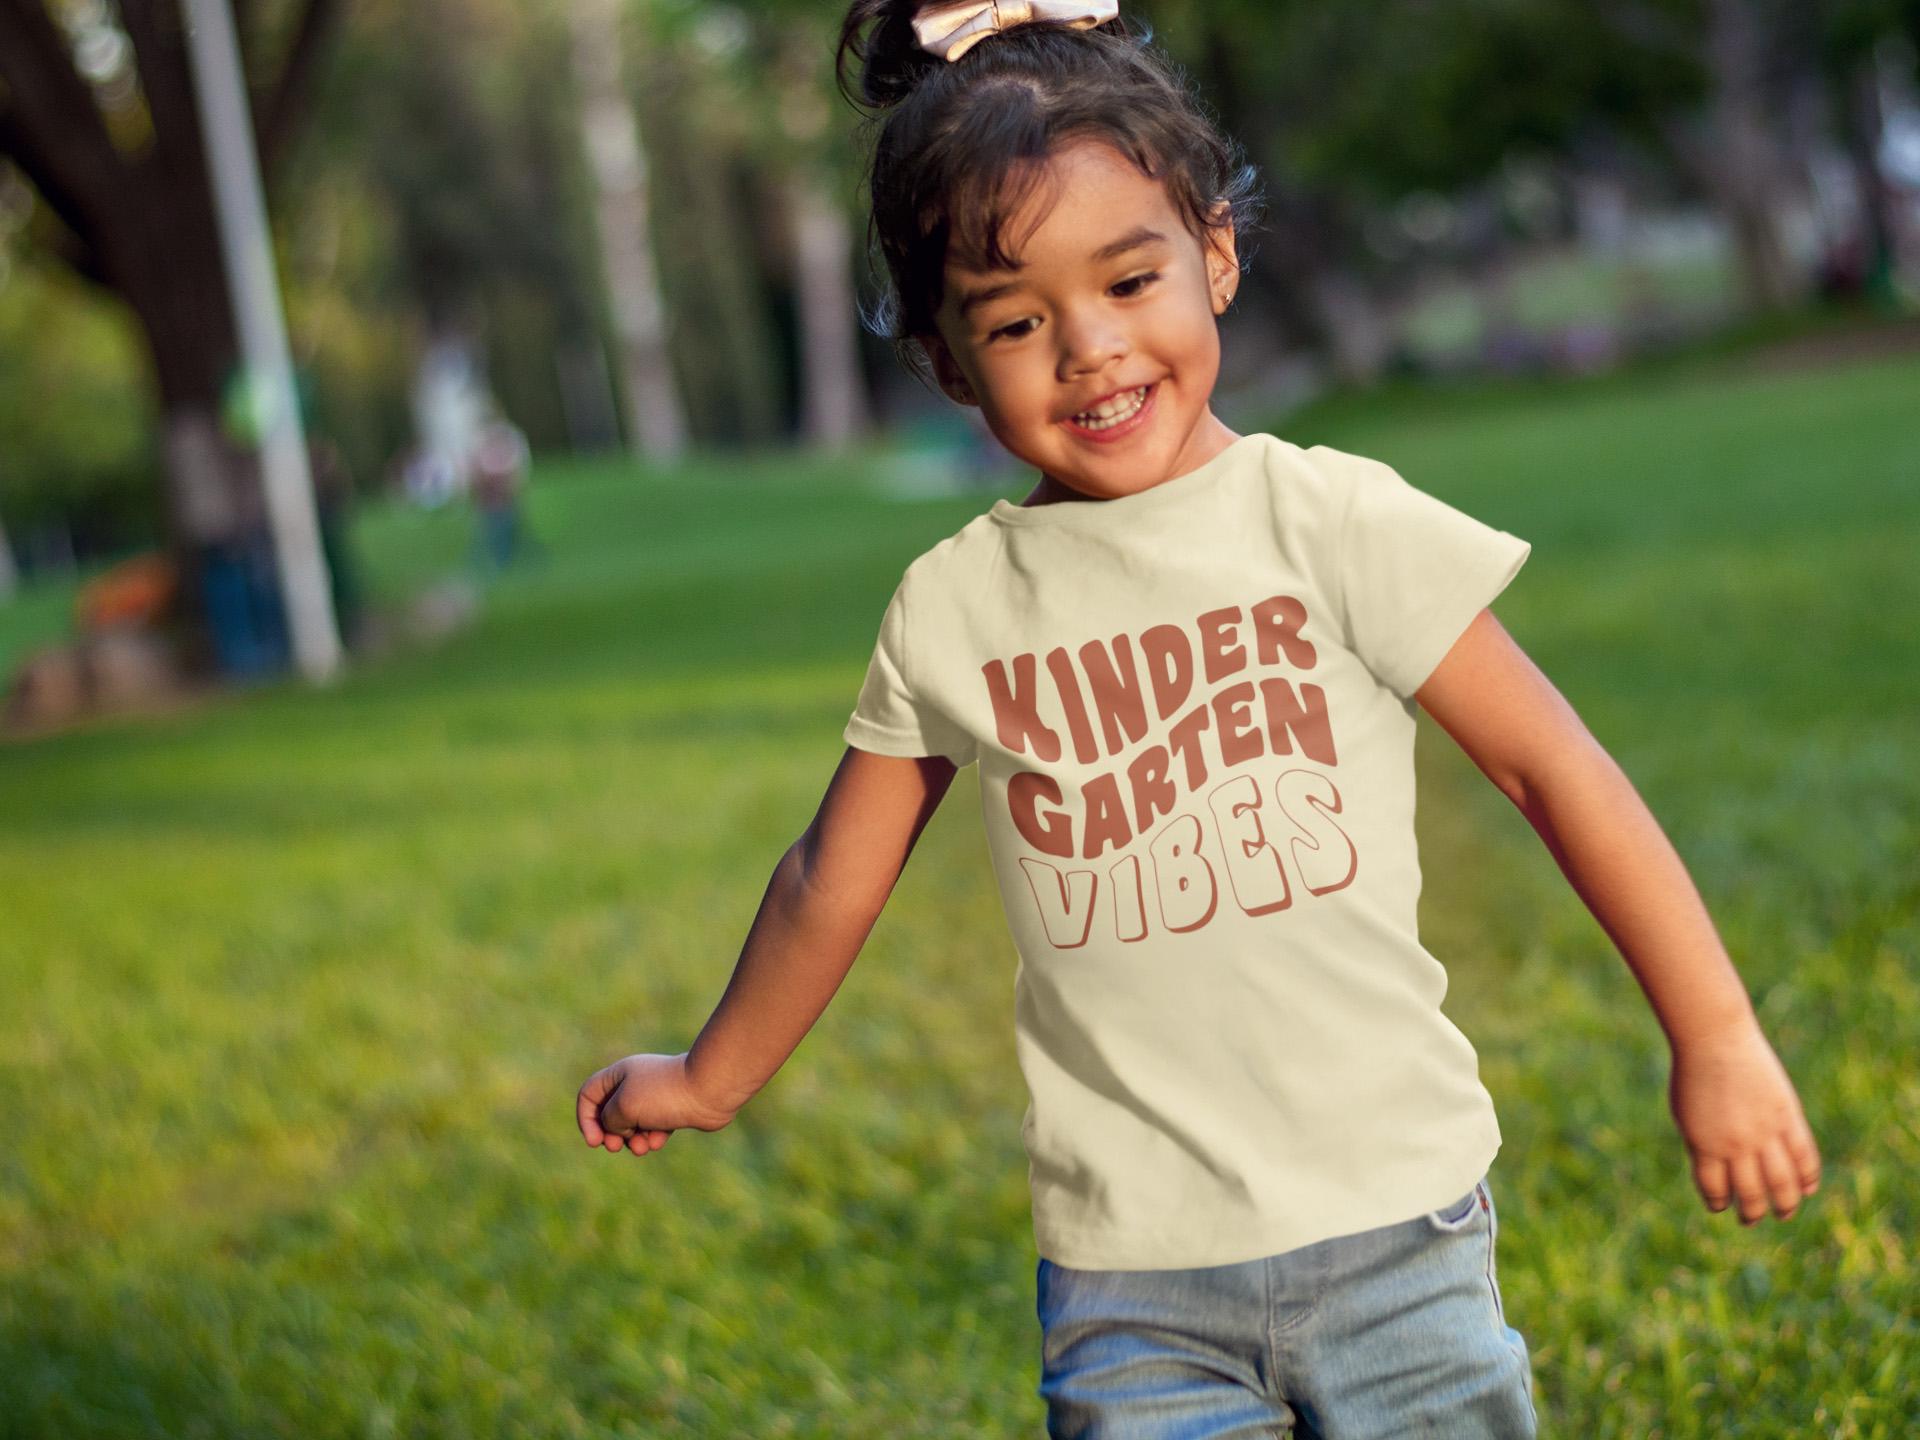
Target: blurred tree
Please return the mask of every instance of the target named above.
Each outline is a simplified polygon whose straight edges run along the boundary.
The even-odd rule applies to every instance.
[[[1662,18],[1649,6],[1633,6],[1625,0],[1608,0],[1615,22],[1630,21],[1645,37],[1703,65],[1711,86],[1705,125],[1693,126],[1682,116],[1667,117],[1671,149],[1713,198],[1731,227],[1748,309],[1757,312],[1783,307],[1798,299],[1806,287],[1793,262],[1784,227],[1791,184],[1788,152],[1774,118],[1785,111],[1779,43],[1787,0],[1705,0],[1704,22],[1684,28]]]
[[[39,0],[0,0],[0,150],[29,180],[44,203],[34,239],[82,278],[118,296],[133,312],[148,350],[159,400],[166,483],[165,530],[191,602],[198,600],[200,568],[212,550],[238,541],[261,512],[257,460],[223,433],[219,406],[238,348],[179,8],[165,0],[122,0],[115,13],[102,4],[63,4],[53,13]],[[272,188],[306,108],[311,84],[340,16],[341,0],[239,0],[235,7],[244,65],[252,79],[254,135],[264,179]]]
[[[755,33],[744,11],[718,0],[647,6],[642,13],[646,38],[630,74],[660,194],[671,201],[656,210],[663,286],[673,311],[677,356],[696,430],[762,444],[781,438],[783,405],[781,371],[761,250],[767,226],[751,205],[750,178],[762,164],[753,153],[766,107],[765,82],[751,44]]]
[[[1836,136],[1852,154],[1876,249],[1885,255],[1887,200],[1870,145],[1878,145],[1877,93],[1865,73],[1882,36],[1920,33],[1920,7],[1911,0],[1595,0],[1610,29],[1636,45],[1674,58],[1698,70],[1707,84],[1708,102],[1703,117],[1669,113],[1659,117],[1669,152],[1714,201],[1732,230],[1747,307],[1756,313],[1790,304],[1805,295],[1810,279],[1795,262],[1784,229],[1791,192],[1804,181],[1804,157],[1795,155],[1780,118],[1792,112],[1792,86],[1810,70],[1825,79]]]
[[[685,409],[667,349],[667,313],[651,245],[652,213],[647,164],[634,105],[625,90],[620,0],[571,0],[572,66],[578,84],[582,139],[592,173],[602,274],[618,340],[619,369],[628,416],[630,450],[644,458],[667,463],[679,458],[688,440]]]
[[[805,444],[836,447],[867,429],[871,407],[861,353],[855,281],[859,251],[854,223],[857,201],[848,178],[859,172],[850,113],[836,119],[831,65],[840,14],[811,0],[764,0],[748,8],[711,0],[651,0],[644,8],[648,41],[636,88],[660,177],[660,192],[680,200],[659,215],[669,294],[692,399],[730,395],[733,427],[752,441],[778,435],[790,380],[798,435]],[[710,350],[686,343],[702,331],[716,338]]]
[[[1255,260],[1290,327],[1328,353],[1342,379],[1367,379],[1382,355],[1378,302],[1416,278],[1401,256],[1379,253],[1370,236],[1408,194],[1470,192],[1521,153],[1546,160],[1576,156],[1602,136],[1623,138],[1673,162],[1727,219],[1749,306],[1762,310],[1792,302],[1806,287],[1782,231],[1796,179],[1778,117],[1787,111],[1796,46],[1810,58],[1825,51],[1838,95],[1852,90],[1855,154],[1871,146],[1864,58],[1883,34],[1915,31],[1920,0],[1641,0],[1388,0],[1365,6],[1328,0],[1137,0],[1170,51],[1198,72],[1230,131],[1244,139],[1264,170],[1271,210]],[[1501,230],[1479,240],[1482,267],[1496,274],[1508,260],[1514,237]]]
[[[587,199],[582,189],[568,75],[568,36],[562,8],[507,0],[416,0],[404,6],[366,6],[346,35],[317,110],[311,179],[337,195],[356,194],[382,217],[382,231],[359,276],[363,304],[414,329],[409,347],[419,356],[439,337],[469,337],[484,348],[486,377],[536,447],[594,438],[590,415],[611,397],[570,394],[582,385],[605,384],[605,367],[579,361],[602,350]]]
[[[24,236],[45,221],[32,189],[0,159],[0,438],[0,508],[21,568],[31,572],[47,562],[64,564],[71,549],[115,548],[155,527],[161,485],[153,457],[154,418],[151,405],[137,403],[146,380],[138,336],[123,305],[82,281]]]
[[[1379,371],[1389,343],[1380,306],[1418,278],[1398,255],[1379,254],[1369,230],[1412,192],[1448,194],[1485,181],[1517,150],[1547,157],[1567,153],[1598,125],[1657,141],[1654,116],[1701,94],[1698,74],[1668,54],[1623,42],[1584,0],[1461,0],[1445,5],[1409,0],[1360,5],[1328,0],[1141,0],[1168,50],[1199,73],[1229,132],[1241,138],[1263,170],[1270,208],[1253,264],[1299,340],[1327,354],[1342,381],[1366,381]],[[1502,264],[1506,241],[1497,234],[1482,242],[1488,266]]]
[[[110,530],[125,538],[152,526],[158,506],[151,452],[153,414],[135,399],[144,380],[137,336],[113,311],[91,302],[81,283],[52,261],[26,255],[12,265],[0,296],[0,502],[20,535],[58,524],[76,512],[84,516],[89,536],[102,538]]]
[[[852,267],[857,251],[846,197],[836,185],[838,154],[831,132],[831,35],[818,7],[787,2],[758,11],[770,31],[773,128],[763,147],[777,189],[774,211],[781,219],[788,264],[783,268],[796,300],[799,431],[804,444],[831,449],[857,440],[870,426],[870,407],[860,361],[857,295]]]
[[[1909,43],[1908,57],[1920,52],[1920,0],[1817,0],[1810,17],[1817,28],[1818,62],[1834,107],[1835,126],[1851,166],[1863,208],[1859,281],[1878,301],[1889,303],[1894,296],[1895,233],[1894,196],[1879,160],[1884,131],[1881,97],[1882,56],[1888,40],[1901,36]]]

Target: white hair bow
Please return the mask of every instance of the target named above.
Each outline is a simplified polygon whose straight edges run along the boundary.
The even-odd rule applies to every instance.
[[[959,3],[939,3],[922,6],[911,22],[921,47],[953,63],[987,35],[1033,21],[1061,21],[1079,29],[1091,28],[1118,16],[1117,0],[963,0]]]

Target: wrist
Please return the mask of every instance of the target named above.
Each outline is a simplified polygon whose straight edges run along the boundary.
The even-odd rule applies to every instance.
[[[1668,1032],[1670,1049],[1674,1054],[1745,1038],[1758,1030],[1758,1019],[1753,1009],[1749,1006],[1672,1027]]]
[[[695,1067],[693,1049],[679,1056],[683,1079],[689,1099],[696,1107],[715,1121],[717,1126],[729,1123],[751,1096],[715,1086],[704,1065]]]

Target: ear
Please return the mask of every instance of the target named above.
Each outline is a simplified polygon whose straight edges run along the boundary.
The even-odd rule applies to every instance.
[[[1230,203],[1224,200],[1217,203],[1210,213],[1214,228],[1209,229],[1205,245],[1207,274],[1213,312],[1217,316],[1222,315],[1231,304],[1236,294],[1240,279],[1235,230],[1230,219]]]
[[[919,342],[929,358],[941,390],[955,403],[965,406],[978,406],[978,399],[943,338],[938,333],[919,336]]]

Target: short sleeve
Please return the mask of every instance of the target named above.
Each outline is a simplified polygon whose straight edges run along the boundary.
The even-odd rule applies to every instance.
[[[907,598],[908,580],[903,578],[884,612],[878,636],[856,704],[842,735],[848,744],[876,754],[901,757],[944,756],[959,768],[975,761],[977,748],[972,736],[922,696],[911,683]]]
[[[1370,670],[1397,695],[1409,699],[1425,682],[1472,620],[1506,588],[1531,552],[1530,542],[1488,525],[1410,484],[1388,464],[1359,457],[1343,457],[1348,461],[1349,491],[1339,544],[1338,578],[1351,646]]]

